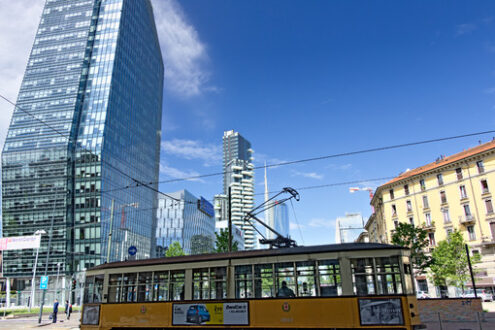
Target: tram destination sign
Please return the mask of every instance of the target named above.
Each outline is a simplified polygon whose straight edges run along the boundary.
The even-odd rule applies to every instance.
[[[190,304],[174,303],[173,306],[172,325],[187,325],[191,326],[206,325],[249,325],[249,307],[248,302],[225,302],[223,303],[200,303]]]

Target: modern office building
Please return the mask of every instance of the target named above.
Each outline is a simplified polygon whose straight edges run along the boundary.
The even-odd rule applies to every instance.
[[[361,213],[346,213],[344,217],[338,217],[336,220],[335,239],[335,243],[351,243],[356,241],[360,235],[364,230],[364,221]]]
[[[198,199],[187,190],[183,190],[175,192],[160,195],[158,201],[156,239],[157,251],[165,252],[168,247],[175,241],[179,242],[185,253],[190,254],[207,253],[212,251],[214,247],[215,235],[215,221],[213,205],[203,198]]]
[[[447,239],[449,233],[456,230],[461,232],[472,253],[480,253],[482,262],[474,265],[477,287],[495,291],[495,217],[492,194],[495,184],[495,140],[447,157],[441,156],[433,162],[405,172],[383,185],[377,188],[371,202],[375,210],[366,224],[370,242],[390,243],[394,229],[400,223],[409,223],[423,228],[427,231],[431,251],[441,241]],[[434,287],[425,274],[416,277],[417,289],[428,292],[431,297],[438,297],[448,289],[450,298],[458,295],[456,288],[446,288]]]
[[[283,204],[276,200],[269,201],[269,194],[267,173],[266,162],[265,164],[265,194],[264,194],[266,206],[268,207],[264,214],[264,220],[266,224],[285,237],[289,237],[289,221],[287,205]],[[271,239],[276,237],[275,233],[265,228],[265,237]],[[261,248],[268,248],[268,244],[264,246],[261,246]]]
[[[127,237],[127,244],[137,246],[137,258],[149,258],[154,250],[156,192],[138,183],[158,181],[164,67],[150,0],[47,0],[41,18],[13,114],[2,155],[2,179],[3,237],[30,235],[41,229],[47,232],[42,236],[37,267],[39,275],[60,273],[68,276],[104,262],[120,259],[119,243]],[[36,254],[32,250],[6,251],[3,264],[5,276],[31,279]]]
[[[237,132],[231,130],[224,132],[223,140],[223,154],[224,176],[223,184],[224,188],[224,194],[228,195],[229,186],[231,190],[231,208],[232,222],[243,230],[246,250],[255,248],[255,230],[244,222],[245,214],[252,209],[254,204],[254,168],[252,154],[251,144]]]

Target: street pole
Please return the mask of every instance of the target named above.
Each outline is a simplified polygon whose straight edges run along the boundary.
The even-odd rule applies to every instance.
[[[231,202],[231,186],[229,186],[228,191],[228,252],[232,252],[232,221]]]
[[[58,295],[58,287],[59,277],[60,267],[60,263],[57,263],[57,272],[55,288],[55,296],[57,299]]]
[[[470,259],[469,250],[468,246],[469,245],[465,244],[465,248],[468,262],[471,279],[473,287],[474,293],[475,298],[478,298],[476,288],[474,276]]]
[[[48,265],[50,253],[52,239],[53,233],[53,228],[55,212],[56,202],[56,197],[54,197],[54,204],[52,212],[51,222],[50,227],[49,238],[46,257],[45,264],[45,276],[47,276],[48,272]],[[38,323],[41,324],[43,309],[46,292],[47,289],[43,289],[45,290],[42,290],[42,298],[40,307]]]
[[[107,255],[106,262],[109,263],[110,261],[110,253],[112,241],[113,226],[114,208],[114,203],[115,201],[116,200],[112,199],[111,206],[111,210],[110,225],[108,242],[107,251]]]
[[[33,268],[33,275],[31,285],[32,286],[30,302],[29,308],[29,312],[31,312],[31,309],[34,303],[35,293],[35,279],[37,266],[39,251],[39,245],[36,251],[36,253],[35,262]]]

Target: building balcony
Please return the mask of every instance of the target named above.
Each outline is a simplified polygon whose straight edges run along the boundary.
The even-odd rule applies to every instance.
[[[481,244],[484,246],[495,246],[495,237],[484,237],[482,240]]]
[[[425,223],[425,221],[422,225],[422,227],[424,230],[432,232],[436,230],[435,223],[434,221],[430,223]]]
[[[476,221],[475,217],[472,215],[466,215],[462,216],[459,216],[459,223],[465,225],[473,223]]]

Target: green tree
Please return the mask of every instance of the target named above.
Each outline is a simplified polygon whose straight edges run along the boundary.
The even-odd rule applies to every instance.
[[[165,254],[166,257],[183,256],[185,255],[185,253],[180,244],[178,241],[174,241],[168,248]]]
[[[218,253],[224,252],[228,252],[228,244],[229,238],[228,229],[220,229],[220,233],[215,232],[216,240],[215,244],[216,248],[215,251]],[[238,251],[238,242],[234,242],[232,238],[232,251]]]
[[[193,255],[197,254],[210,253],[214,250],[213,247],[213,242],[211,238],[207,236],[203,235],[193,235],[191,238],[191,254]]]
[[[392,236],[392,244],[410,248],[411,252],[411,263],[416,275],[419,275],[425,273],[432,263],[432,257],[423,253],[429,245],[427,233],[423,228],[414,226],[414,225],[406,223],[399,223],[395,231]]]
[[[452,285],[461,288],[464,293],[464,284],[468,281],[470,277],[468,260],[466,254],[464,238],[460,232],[457,230],[449,234],[447,240],[439,242],[438,246],[432,251],[433,262],[431,266],[432,278],[435,285]],[[473,264],[480,261],[480,256],[477,254],[470,259]]]

